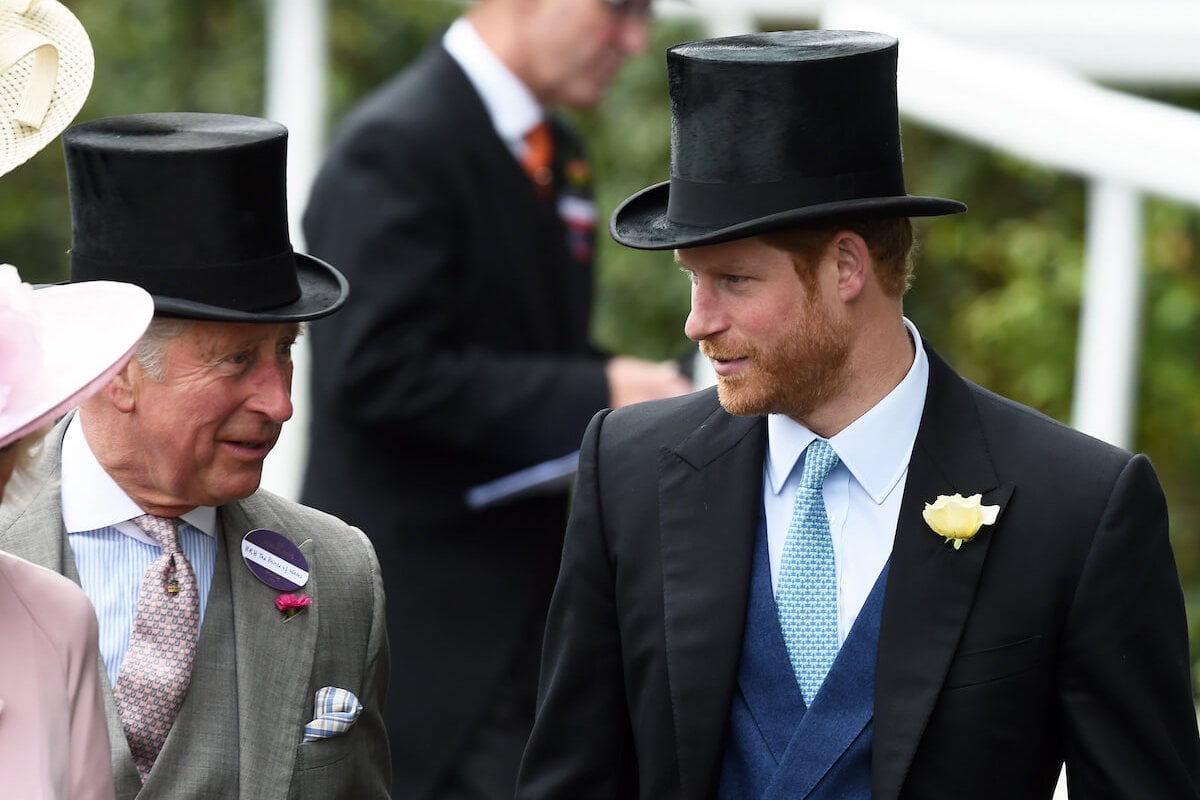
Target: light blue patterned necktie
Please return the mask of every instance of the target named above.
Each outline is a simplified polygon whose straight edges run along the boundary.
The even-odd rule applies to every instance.
[[[811,704],[838,652],[836,568],[822,486],[825,478],[840,460],[827,441],[816,439],[807,447],[799,486],[795,494],[793,515],[784,546],[776,591],[777,612],[790,660],[806,704]]]

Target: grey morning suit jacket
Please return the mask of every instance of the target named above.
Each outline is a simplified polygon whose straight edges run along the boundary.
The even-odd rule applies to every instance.
[[[144,786],[140,785],[102,663],[101,671],[118,799],[221,800],[369,799],[387,797],[391,771],[381,712],[386,691],[388,659],[383,589],[374,550],[363,533],[333,517],[260,490],[250,497],[221,507],[218,557],[188,693],[161,753]],[[61,517],[60,450],[65,426],[61,423],[49,434],[37,472],[44,481],[27,497],[0,509],[0,548],[79,580]],[[255,578],[241,561],[240,539],[254,528],[269,528],[294,540],[309,561],[310,579],[302,590],[313,598],[311,607],[286,623],[274,604],[277,592]],[[314,693],[323,686],[337,686],[353,692],[365,707],[354,726],[343,736],[303,744],[303,726],[314,717]]]

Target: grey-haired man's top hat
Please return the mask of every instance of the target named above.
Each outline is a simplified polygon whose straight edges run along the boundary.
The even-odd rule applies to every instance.
[[[673,249],[723,242],[789,226],[842,218],[932,216],[963,212],[966,206],[954,200],[907,195],[904,183],[896,89],[897,43],[893,37],[867,32],[817,30],[749,34],[681,44],[666,51],[672,116],[670,181],[651,186],[626,199],[612,215],[610,230],[617,242],[639,249]]]
[[[254,117],[195,113],[152,113],[105,118],[73,126],[63,134],[72,218],[71,282],[102,279],[138,284],[153,296],[157,315],[236,322],[285,322],[315,319],[332,313],[344,303],[348,290],[346,279],[330,265],[310,256],[294,252],[289,239],[286,202],[286,130],[282,125]]]

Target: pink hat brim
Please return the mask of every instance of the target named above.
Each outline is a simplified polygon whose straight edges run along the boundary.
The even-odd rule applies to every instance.
[[[92,281],[52,286],[36,290],[33,295],[42,325],[42,365],[33,387],[21,387],[19,406],[0,409],[0,447],[6,446],[60,417],[106,385],[125,365],[152,319],[154,308],[151,296],[138,286],[110,281]]]

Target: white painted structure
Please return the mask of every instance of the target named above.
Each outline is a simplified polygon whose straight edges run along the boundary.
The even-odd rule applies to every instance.
[[[326,0],[266,0],[267,40],[265,101],[264,116],[288,127],[287,197],[291,238],[295,250],[305,252],[300,218],[306,205],[309,189],[319,167],[324,150],[324,127],[326,108],[327,43]],[[309,413],[308,388],[310,365],[309,348],[302,337],[295,350],[295,369],[293,381],[294,416],[284,427],[282,436],[265,464],[263,482],[266,488],[293,499],[299,496],[307,447]]]

